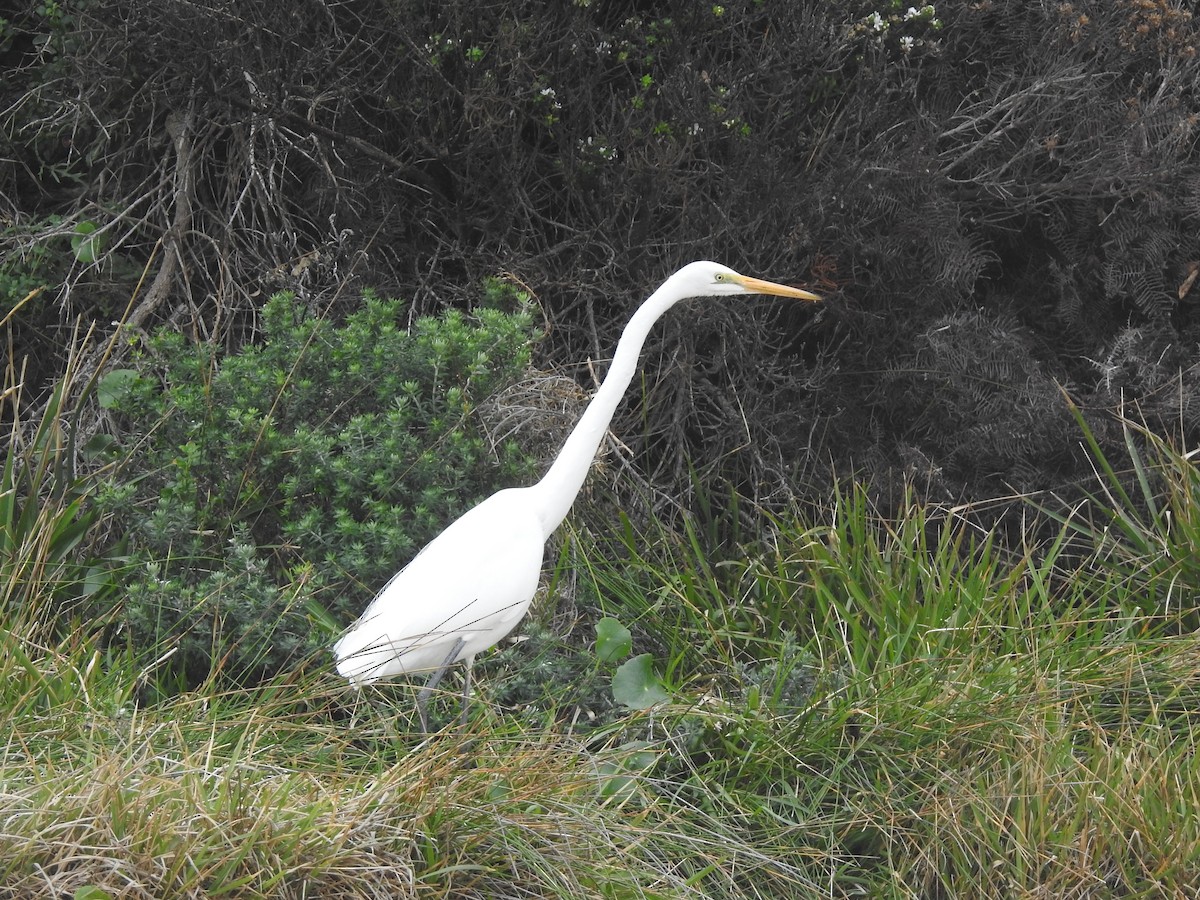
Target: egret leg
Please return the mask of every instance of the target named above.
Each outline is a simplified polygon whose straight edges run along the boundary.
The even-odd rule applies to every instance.
[[[467,658],[465,662],[465,670],[463,694],[462,698],[461,725],[466,726],[468,719],[468,712],[471,689],[471,683],[473,664],[473,656]]]
[[[463,638],[459,637],[454,644],[441,665],[434,672],[418,694],[417,703],[419,717],[423,732],[428,733],[427,707],[431,695],[444,676],[448,669],[452,665],[465,642]]]

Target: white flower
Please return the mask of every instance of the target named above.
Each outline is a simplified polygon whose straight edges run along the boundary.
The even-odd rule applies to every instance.
[[[903,18],[907,21],[919,15],[919,11],[914,7],[909,7],[906,11]]]
[[[902,51],[906,54],[912,50],[914,43],[914,38],[910,36],[902,36],[899,41]]]
[[[878,12],[873,12],[868,18],[868,22],[871,28],[877,32],[883,31],[886,27],[884,21]]]
[[[578,142],[579,149],[582,151],[590,151],[595,153],[599,157],[610,162],[618,156],[616,148],[601,144],[596,144],[593,137],[590,136],[585,139]]]

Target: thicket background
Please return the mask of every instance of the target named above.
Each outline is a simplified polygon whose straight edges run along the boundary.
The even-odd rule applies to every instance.
[[[124,316],[135,329],[165,326],[223,353],[256,344],[267,297],[285,288],[316,313],[340,321],[360,306],[364,289],[412,302],[407,317],[480,305],[484,278],[502,276],[532,294],[547,332],[533,362],[590,389],[631,311],[675,267],[700,257],[823,293],[823,305],[701,302],[669,315],[650,338],[641,383],[612,426],[628,453],[617,479],[627,508],[662,513],[674,502],[718,510],[733,492],[765,506],[825,498],[837,478],[861,477],[885,509],[909,485],[920,497],[964,502],[1039,490],[1064,494],[1090,472],[1064,394],[1081,404],[1102,443],[1120,438],[1104,415],[1121,404],[1157,432],[1194,443],[1200,426],[1200,288],[1192,285],[1200,258],[1197,23],[1181,5],[1162,0],[870,2],[725,2],[298,0],[294,3],[40,1],[10,12],[0,27],[3,162],[0,166],[0,297],[11,358],[25,367],[26,402],[35,406],[62,371],[77,323],[107,332]]]
[[[945,0],[931,7],[890,0],[508,0],[35,0],[0,5],[0,325],[8,357],[0,388],[0,703],[8,733],[0,748],[0,897],[396,897],[1200,896],[1200,612],[1199,307],[1196,24],[1185,5],[1157,0]],[[602,459],[548,555],[546,586],[517,634],[480,658],[466,724],[456,696],[434,702],[435,738],[418,734],[411,683],[354,690],[332,669],[329,646],[390,574],[461,510],[499,486],[531,482],[577,417],[631,312],[671,270],[700,256],[823,293],[822,304],[695,301],[660,321]]]

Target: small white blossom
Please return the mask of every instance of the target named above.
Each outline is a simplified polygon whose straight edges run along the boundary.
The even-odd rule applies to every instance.
[[[914,38],[910,36],[902,36],[899,41],[901,49],[905,54],[909,53],[912,49],[914,44]]]
[[[880,14],[876,11],[871,14],[868,18],[868,23],[872,29],[877,32],[881,32],[886,28],[886,24]]]
[[[579,141],[578,145],[580,150],[586,152],[591,152],[603,159],[609,161],[615,160],[618,154],[616,149],[602,144],[596,144],[592,135],[583,140]]]

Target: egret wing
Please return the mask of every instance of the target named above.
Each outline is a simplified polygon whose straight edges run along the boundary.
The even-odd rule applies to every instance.
[[[529,509],[520,488],[495,494],[456,520],[389,582],[334,648],[339,673],[360,684],[388,676],[439,668],[460,637],[464,642],[452,662],[468,658],[501,640],[523,618],[537,588],[544,552],[544,537],[539,519]]]

